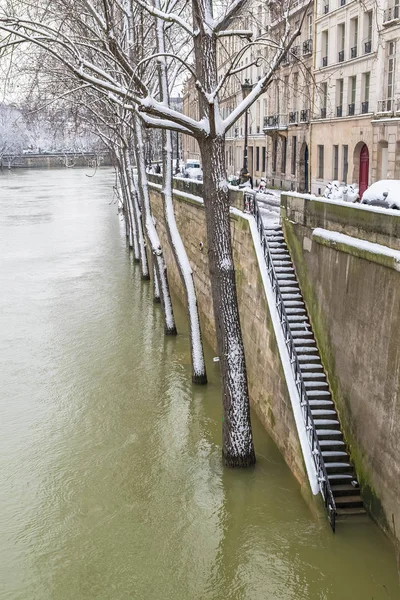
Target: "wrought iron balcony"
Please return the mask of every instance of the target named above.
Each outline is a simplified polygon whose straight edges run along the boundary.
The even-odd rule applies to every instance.
[[[342,51],[339,51],[338,56],[338,62],[343,62],[344,60],[344,50],[340,50]]]
[[[399,19],[400,15],[400,5],[397,5],[392,7],[385,10],[384,13],[383,23],[386,24],[396,20]]]
[[[364,53],[366,54],[371,53],[372,47],[372,43],[369,39],[369,41],[364,42]]]
[[[325,119],[327,115],[327,108],[325,107],[321,107],[320,112],[320,118]]]
[[[342,105],[336,107],[336,116],[338,117],[342,117]]]
[[[324,5],[324,14],[328,14],[329,12],[329,3],[328,3]]]
[[[352,59],[357,57],[357,46],[353,46],[355,47],[352,47],[350,52],[351,56]]]
[[[355,114],[355,103],[350,103],[348,106],[348,115],[350,116],[354,116]]]
[[[361,104],[361,113],[364,114],[368,113],[369,106],[369,102],[367,101],[363,101]]]
[[[296,111],[294,111],[289,113],[289,124],[297,124],[298,122],[298,112]]]
[[[310,120],[310,110],[308,109],[304,109],[300,111],[300,122],[305,123],[309,122]]]
[[[312,43],[312,39],[309,39],[303,42],[303,56],[309,55],[312,54],[312,48],[313,44]]]
[[[287,115],[277,114],[264,117],[264,126],[263,128],[264,132],[270,130],[283,130],[287,129]]]
[[[326,67],[328,63],[328,57],[326,56],[322,58],[322,67]]]

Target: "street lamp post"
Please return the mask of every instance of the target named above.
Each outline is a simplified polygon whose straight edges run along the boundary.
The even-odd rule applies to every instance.
[[[180,172],[179,159],[179,133],[177,130],[176,135],[176,163],[175,174],[177,174]]]
[[[244,182],[244,178],[248,172],[248,109],[245,113],[244,136],[244,146],[243,161],[243,165],[241,175]],[[244,82],[241,86],[243,99],[247,97],[251,91],[253,87],[248,78]]]

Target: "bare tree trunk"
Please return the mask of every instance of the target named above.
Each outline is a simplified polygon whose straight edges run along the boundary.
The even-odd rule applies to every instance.
[[[150,275],[143,229],[142,217],[137,197],[137,192],[133,176],[131,163],[128,148],[124,148],[124,154],[128,185],[130,193],[131,202],[133,217],[135,231],[138,247],[138,255],[141,267],[141,276],[142,280],[150,280]]]
[[[174,317],[167,275],[167,271],[159,238],[152,216],[150,202],[147,177],[144,158],[144,150],[142,132],[142,127],[138,117],[133,115],[134,131],[136,160],[138,171],[139,193],[142,199],[141,204],[144,216],[144,221],[147,235],[152,251],[153,261],[157,274],[158,279],[161,304],[164,316],[164,329],[166,335],[176,335],[177,332]]]
[[[207,384],[207,378],[196,293],[191,266],[176,222],[173,202],[172,187],[173,176],[172,135],[171,131],[165,129],[162,133],[163,147],[163,187],[162,192],[165,223],[170,244],[185,293],[189,320],[190,340],[192,371],[192,383]],[[169,106],[168,74],[165,58],[160,58],[158,66],[162,102],[165,106]],[[156,19],[157,39],[157,45],[159,53],[165,53],[165,23],[160,19]],[[155,8],[160,8],[159,0],[154,0]]]
[[[161,302],[160,297],[159,285],[157,273],[155,266],[153,264],[153,299],[154,303],[159,303]]]
[[[225,143],[223,138],[218,137],[214,139],[206,138],[200,142],[203,170],[203,192],[207,231],[209,267],[218,347],[221,371],[223,396],[223,456],[225,464],[230,467],[248,467],[256,462],[252,435],[247,377],[244,349],[240,323],[232,248],[230,224],[228,188],[220,183],[225,180]]]

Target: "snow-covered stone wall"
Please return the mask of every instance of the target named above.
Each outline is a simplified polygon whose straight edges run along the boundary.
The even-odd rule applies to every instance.
[[[241,321],[245,346],[251,403],[265,427],[276,443],[293,473],[303,487],[304,494],[311,498],[308,481],[288,392],[265,296],[265,292],[260,274],[248,220],[235,213],[231,219],[235,263]],[[204,209],[195,193],[201,193],[201,184],[179,182],[179,190],[175,189],[174,199],[176,218],[193,270],[198,299],[203,334],[211,345],[216,349],[215,330],[211,300],[211,291],[208,267]],[[151,189],[152,207],[160,237],[164,243],[165,255],[171,286],[183,303],[184,294],[166,237],[160,188],[153,185]],[[232,204],[239,206],[243,194],[232,190]]]
[[[333,393],[361,486],[364,499],[371,513],[386,531],[399,538],[400,532],[400,263],[400,211],[357,206],[288,194],[282,196],[281,214],[285,233]]]

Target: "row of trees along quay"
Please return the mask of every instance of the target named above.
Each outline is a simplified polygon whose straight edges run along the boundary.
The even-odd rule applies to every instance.
[[[37,93],[44,98],[44,103],[73,107],[110,150],[115,162],[122,205],[135,258],[140,264],[142,279],[153,277],[155,298],[159,298],[162,306],[166,335],[175,335],[176,331],[162,246],[152,217],[145,161],[144,140],[148,129],[162,130],[163,166],[162,193],[166,225],[171,246],[185,290],[189,315],[193,381],[200,384],[207,381],[192,271],[176,224],[172,199],[172,131],[187,134],[198,140],[204,173],[203,192],[206,223],[209,267],[222,383],[223,420],[223,461],[228,467],[248,467],[256,462],[252,436],[245,357],[239,317],[229,218],[229,203],[225,161],[225,136],[230,128],[269,87],[296,38],[300,35],[309,2],[305,1],[299,14],[299,0],[286,0],[268,5],[264,10],[274,10],[276,26],[269,31],[260,17],[259,6],[245,0],[99,0],[38,0],[33,4],[17,0],[0,0],[0,60],[3,71],[11,78],[14,68],[23,71],[22,78],[32,75],[37,83]],[[199,119],[190,118],[171,107],[170,96],[188,75],[194,77],[198,94]],[[235,106],[229,115],[223,118],[219,103],[233,86],[239,87],[247,67],[255,63],[261,70],[261,76],[248,95]],[[293,10],[297,11],[295,23],[290,17]],[[151,266],[146,251],[148,246],[151,250]]]

